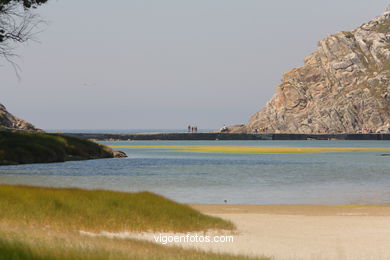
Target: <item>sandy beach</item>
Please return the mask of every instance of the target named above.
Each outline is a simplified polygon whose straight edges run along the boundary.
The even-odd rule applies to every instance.
[[[238,233],[233,244],[210,244],[200,245],[201,248],[233,253],[270,256],[278,259],[390,259],[390,205],[367,206],[353,205],[342,206],[298,205],[191,205],[204,213],[221,217],[235,223],[238,229]]]
[[[194,208],[199,210],[203,213],[223,218],[232,221],[238,228],[233,234],[234,238],[234,243],[172,243],[168,245],[177,245],[187,248],[196,248],[207,251],[254,256],[266,256],[278,260],[297,260],[330,259],[345,260],[390,259],[390,205],[347,205],[343,206],[319,205],[190,205]],[[124,238],[129,237],[154,241],[154,233],[134,234],[105,234],[104,236],[120,237]],[[212,233],[208,235],[217,235]]]

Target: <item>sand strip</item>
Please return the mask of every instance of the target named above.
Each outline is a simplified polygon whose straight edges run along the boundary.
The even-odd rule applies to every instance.
[[[220,217],[232,221],[237,227],[237,231],[221,233],[210,232],[206,233],[198,233],[198,235],[231,235],[235,238],[233,243],[170,243],[166,245],[177,245],[187,248],[196,248],[207,251],[254,256],[269,256],[279,260],[291,259],[314,260],[319,259],[352,260],[386,260],[390,259],[390,205],[374,205],[370,206],[352,205],[341,206],[311,205],[190,205],[204,213]],[[99,236],[143,239],[155,242],[155,238],[160,233],[115,233],[101,232]],[[187,235],[164,233],[163,236],[176,235]]]
[[[239,234],[236,238],[234,244],[214,244],[204,245],[203,249],[219,250],[224,252],[254,255],[265,255],[272,256],[276,259],[347,259],[355,260],[377,259],[390,259],[390,205],[372,205],[368,206],[356,205],[335,206],[319,205],[191,205],[204,213],[221,217],[230,220],[237,225]]]
[[[322,216],[352,216],[356,215],[361,216],[390,216],[390,205],[233,205],[227,204],[223,205],[217,204],[191,204],[190,206],[206,214],[261,214],[284,215]]]

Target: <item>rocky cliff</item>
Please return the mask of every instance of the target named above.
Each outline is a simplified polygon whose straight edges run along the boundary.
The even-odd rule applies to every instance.
[[[1,103],[0,106],[0,128],[13,129],[19,130],[36,131],[42,131],[31,124],[25,121],[14,116],[6,110],[5,105],[4,107]]]
[[[306,59],[302,67],[291,70],[283,75],[281,84],[277,88],[277,92],[266,105],[263,109],[252,116],[247,126],[247,132],[264,131],[280,133],[355,133],[363,131],[385,132],[390,124],[390,6],[386,12],[356,29],[350,32],[340,32],[329,36],[319,42],[317,50]]]

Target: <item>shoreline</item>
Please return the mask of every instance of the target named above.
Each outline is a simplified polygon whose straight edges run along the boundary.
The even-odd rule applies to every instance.
[[[187,204],[191,207],[203,213],[212,215],[216,214],[220,215],[227,214],[250,214],[283,215],[315,216],[390,216],[390,204],[366,204],[358,205],[348,204],[344,205],[330,204],[269,204],[264,205],[246,204]]]

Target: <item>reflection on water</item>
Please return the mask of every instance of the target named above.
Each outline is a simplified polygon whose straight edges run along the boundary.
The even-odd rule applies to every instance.
[[[199,153],[162,149],[123,148],[130,158],[123,159],[108,159],[62,163],[9,166],[0,166],[0,183],[15,184],[41,185],[61,187],[78,187],[94,189],[107,189],[127,191],[152,191],[181,202],[194,203],[222,203],[226,200],[230,203],[275,204],[309,204],[390,203],[390,157],[380,156],[381,152],[357,152],[314,154],[225,154]],[[105,142],[106,144],[123,145],[183,145],[199,144],[210,145],[214,144],[266,145],[272,145],[348,147],[390,147],[390,142],[360,141],[212,141],[205,142],[195,141],[136,141],[134,142]]]

